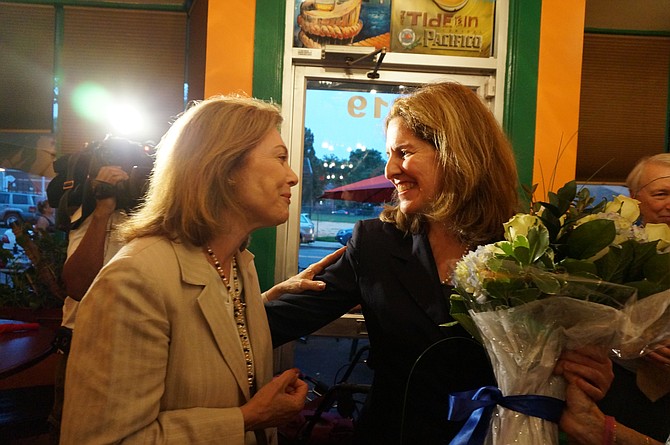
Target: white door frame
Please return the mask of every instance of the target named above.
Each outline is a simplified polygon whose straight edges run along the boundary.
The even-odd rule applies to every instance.
[[[495,77],[486,75],[435,73],[429,73],[379,70],[379,79],[372,80],[367,77],[368,69],[352,69],[305,66],[293,66],[291,88],[285,91],[282,108],[283,120],[281,135],[289,148],[289,161],[292,168],[300,178],[302,178],[304,130],[305,95],[308,80],[348,81],[369,84],[385,84],[418,85],[443,81],[457,82],[470,87],[488,104],[491,109],[495,110]],[[299,226],[301,209],[302,183],[292,189],[293,198],[289,210],[289,220],[277,228],[277,249],[275,267],[275,281],[279,282],[298,272]]]

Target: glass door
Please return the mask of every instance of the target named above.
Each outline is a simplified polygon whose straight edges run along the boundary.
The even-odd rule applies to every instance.
[[[301,198],[292,200],[289,222],[278,230],[277,273],[279,277],[289,277],[336,248],[346,243],[348,231],[358,219],[375,218],[392,191],[389,183],[383,177],[385,160],[384,120],[395,97],[426,83],[445,81],[453,81],[469,86],[493,109],[495,98],[491,93],[491,86],[496,80],[490,76],[381,71],[379,79],[369,79],[365,70],[328,69],[319,67],[295,66],[293,72],[293,95],[284,99],[284,125],[282,133],[290,150],[292,167],[302,179],[293,192]],[[368,191],[357,191],[362,186]]]
[[[277,270],[283,278],[290,276],[346,244],[351,235],[354,224],[361,219],[376,218],[386,202],[390,201],[393,190],[391,183],[383,177],[386,159],[384,129],[384,120],[395,98],[422,84],[441,81],[454,81],[471,87],[493,109],[494,97],[487,94],[494,79],[488,76],[482,76],[380,71],[380,79],[370,79],[365,71],[299,66],[294,66],[292,97],[284,99],[285,122],[282,133],[290,149],[292,167],[302,180],[293,193],[301,198],[292,200],[289,222],[278,230]],[[304,348],[305,343],[298,344],[295,349],[295,363],[310,372],[310,365],[318,363],[321,368],[333,370],[334,366],[325,364],[335,360],[342,366],[354,355],[355,350],[367,341],[364,321],[361,314],[354,311],[337,320],[306,339],[305,342],[326,342],[329,346]]]

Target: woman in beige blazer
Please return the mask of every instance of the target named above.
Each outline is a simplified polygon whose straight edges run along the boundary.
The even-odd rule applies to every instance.
[[[288,164],[288,152],[277,129],[282,119],[276,107],[254,99],[222,96],[202,101],[182,114],[160,142],[145,202],[120,230],[128,244],[104,267],[81,302],[66,377],[61,443],[78,445],[124,443],[165,444],[276,444],[275,426],[287,421],[303,407],[307,390],[294,368],[272,379],[272,345],[252,254],[244,249],[253,230],[286,222],[292,188],[299,180]],[[323,283],[303,280],[299,286],[318,290]]]

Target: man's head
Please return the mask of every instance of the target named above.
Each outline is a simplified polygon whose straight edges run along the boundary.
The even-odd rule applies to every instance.
[[[644,158],[638,162],[629,175],[626,182],[632,197],[640,201],[640,211],[644,223],[664,223],[670,225],[670,153],[662,153],[650,157]]]

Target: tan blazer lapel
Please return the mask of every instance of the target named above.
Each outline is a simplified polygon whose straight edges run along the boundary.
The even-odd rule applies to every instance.
[[[216,271],[207,261],[202,250],[193,246],[175,243],[175,251],[180,264],[182,279],[186,283],[205,286],[197,300],[204,317],[212,333],[223,359],[227,363],[246,399],[250,399],[244,355],[239,343],[239,335],[230,311],[227,305],[232,305],[232,299],[227,295]]]

